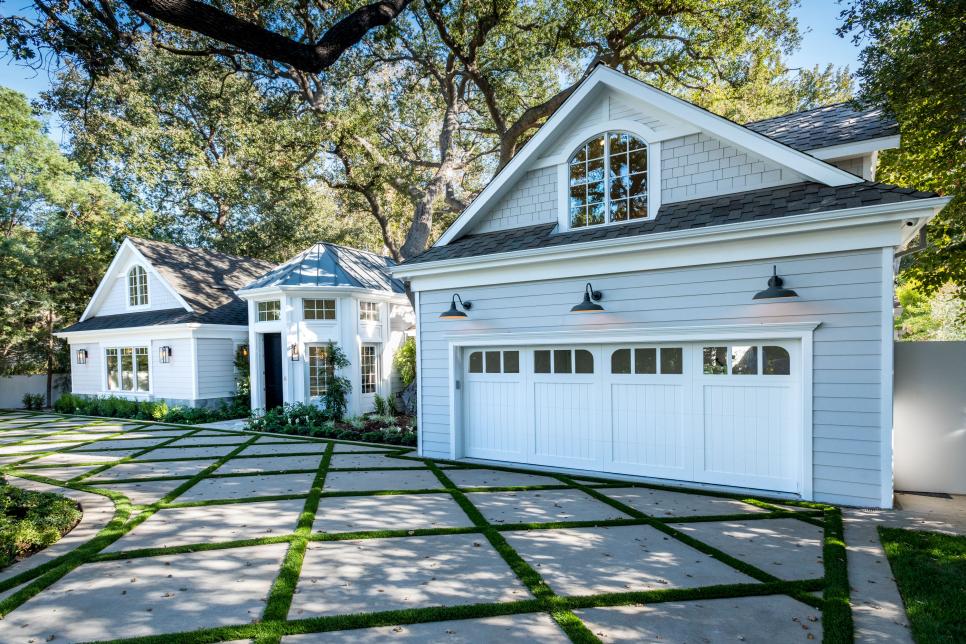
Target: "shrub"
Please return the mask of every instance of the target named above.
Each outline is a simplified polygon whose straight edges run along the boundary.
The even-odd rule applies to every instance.
[[[8,485],[0,476],[0,569],[4,568],[20,557],[31,553],[57,541],[81,519],[81,512],[76,503],[70,499],[56,494],[24,490]]]
[[[396,370],[405,386],[409,386],[415,379],[416,375],[416,345],[414,337],[408,337],[399,348],[393,358],[393,366]]]
[[[325,392],[322,396],[322,402],[327,416],[332,419],[340,420],[344,417],[347,407],[347,399],[352,387],[350,379],[340,375],[340,371],[351,364],[341,347],[329,342],[327,347],[328,359],[334,374],[328,383]]]
[[[78,396],[69,393],[63,395],[54,403],[53,408],[57,412],[66,414],[79,413],[85,413],[81,411],[87,408],[86,400]]]
[[[37,394],[25,393],[22,398],[22,403],[25,409],[30,410],[41,410],[45,407],[46,397],[42,394]]]
[[[395,411],[391,396],[383,397],[377,394],[374,396],[374,414],[380,417],[392,417]]]

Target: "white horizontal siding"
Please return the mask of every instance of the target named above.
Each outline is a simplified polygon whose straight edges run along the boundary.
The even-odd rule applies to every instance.
[[[102,351],[98,343],[78,343],[70,345],[71,392],[75,394],[99,394],[102,384]],[[83,365],[77,364],[77,354],[78,350],[86,350],[88,354],[87,364]]]
[[[128,306],[128,284],[126,272],[120,276],[113,279],[109,290],[99,308],[93,312],[93,316],[100,316],[127,313],[132,311]],[[177,308],[183,308],[164,284],[157,279],[153,274],[148,272],[148,290],[149,306],[141,307],[132,310],[161,310]]]
[[[194,380],[194,359],[191,339],[175,339],[155,340],[151,341],[151,350],[149,354],[152,366],[152,395],[157,398],[162,398],[180,400],[191,400],[195,399],[193,386]],[[159,362],[160,346],[170,346],[172,350],[170,362],[163,364]]]
[[[823,467],[812,472],[816,499],[860,505],[879,504],[879,486],[855,482],[857,478],[878,477],[880,448],[881,314],[881,251],[876,250],[623,274],[593,275],[583,278],[456,289],[464,299],[474,302],[468,322],[440,321],[439,314],[448,308],[453,290],[421,292],[420,355],[423,449],[426,456],[449,457],[450,444],[448,343],[451,337],[469,334],[617,328],[642,326],[680,328],[687,326],[812,321],[821,322],[814,335],[813,384],[813,462]],[[763,288],[774,263],[788,285],[801,295],[800,300],[784,302],[754,302],[751,296]],[[604,293],[605,316],[570,315],[569,308],[580,301],[587,280]]]
[[[221,339],[201,338],[196,340],[197,364],[199,388],[199,399],[227,397],[233,395],[235,391],[234,364],[234,346],[231,339]]]

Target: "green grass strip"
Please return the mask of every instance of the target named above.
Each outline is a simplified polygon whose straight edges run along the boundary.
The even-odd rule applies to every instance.
[[[310,491],[307,497],[292,540],[277,576],[269,593],[262,619],[266,622],[284,622],[287,618],[300,576],[308,543],[308,538],[312,533],[312,528],[318,508],[328,468],[333,454],[334,446],[329,442],[322,458]],[[261,644],[277,643],[281,638],[270,635],[257,638],[256,643]]]
[[[847,555],[841,511],[837,508],[829,507],[825,512],[825,518],[823,548],[823,559],[827,584],[824,589],[823,626],[823,641],[827,644],[843,644],[853,642],[854,632],[850,601],[850,590],[848,578]]]

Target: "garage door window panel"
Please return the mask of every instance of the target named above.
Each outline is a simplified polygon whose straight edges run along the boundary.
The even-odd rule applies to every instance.
[[[763,375],[790,375],[790,357],[788,352],[784,347],[778,346],[769,346],[767,345],[762,347],[762,359]]]
[[[731,347],[731,373],[734,375],[758,375],[758,352],[756,346],[743,346],[737,345]]]

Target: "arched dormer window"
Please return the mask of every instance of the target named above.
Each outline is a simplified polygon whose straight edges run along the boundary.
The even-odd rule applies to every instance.
[[[611,131],[596,136],[583,144],[569,160],[569,220],[571,229],[646,218],[648,214],[648,151],[646,142],[627,132]]]
[[[144,306],[148,304],[148,283],[147,274],[144,268],[140,266],[134,266],[128,272],[129,307]]]

